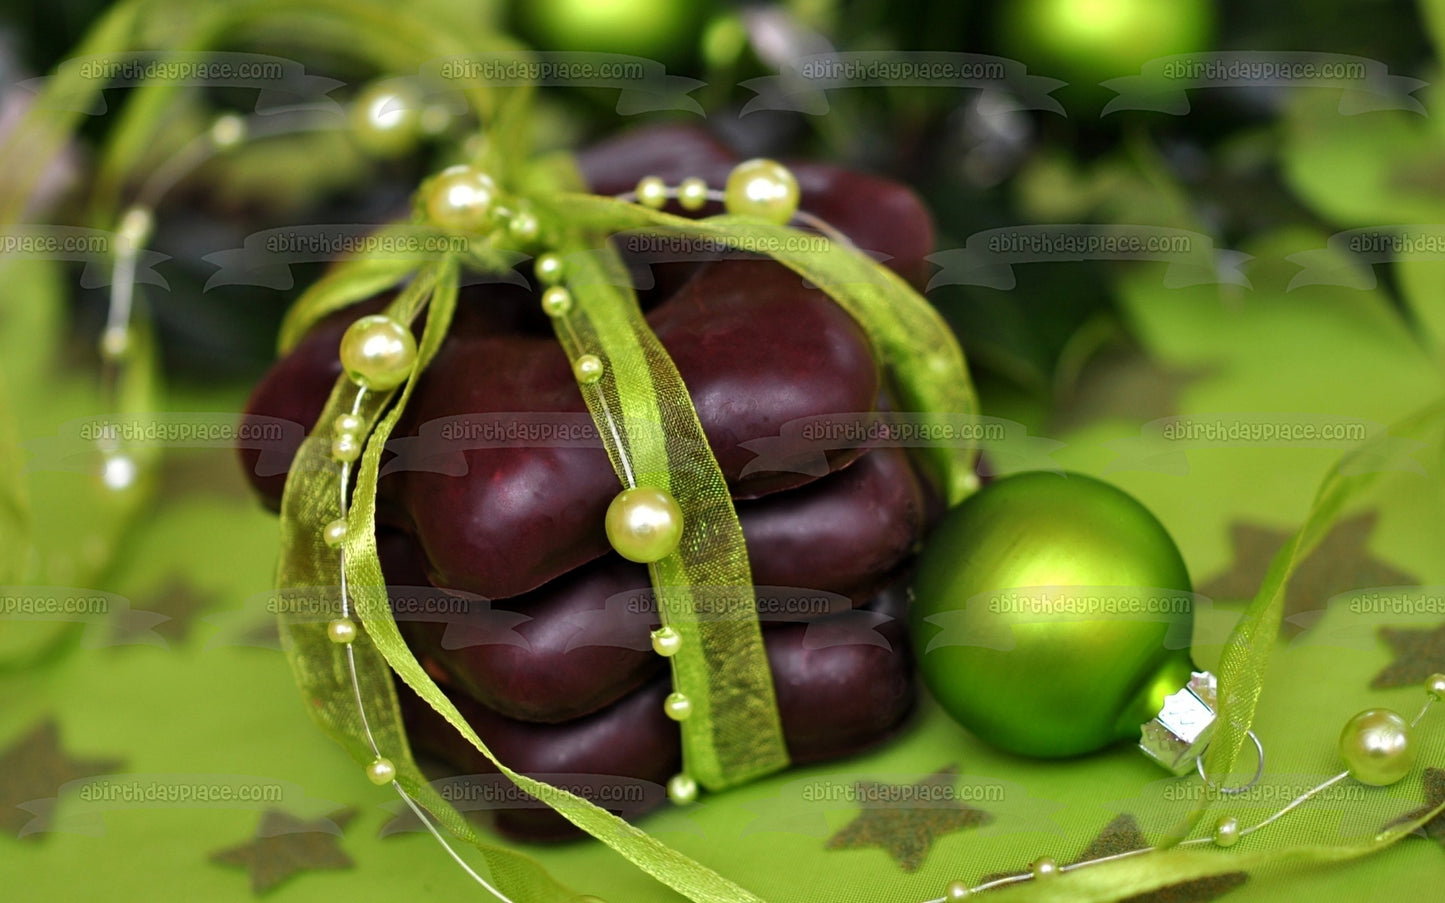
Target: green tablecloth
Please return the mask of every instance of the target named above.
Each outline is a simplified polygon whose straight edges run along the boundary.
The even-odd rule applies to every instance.
[[[268,647],[254,601],[268,591],[276,550],[276,522],[248,499],[232,457],[217,450],[169,453],[159,499],[128,532],[102,587],[170,620],[129,617],[129,634],[99,620],[77,636],[48,621],[3,620],[0,710],[0,867],[6,900],[247,899],[252,887],[235,849],[253,843],[262,879],[303,867],[265,893],[272,900],[486,899],[428,836],[412,831],[380,836],[400,805],[389,789],[373,787],[309,721],[280,652]],[[1163,289],[1160,269],[1142,264],[1126,278],[1122,299],[1148,353],[1087,372],[1069,429],[1056,432],[1028,409],[992,408],[1066,444],[1052,456],[1061,466],[1102,475],[1141,497],[1175,534],[1200,590],[1217,598],[1199,614],[1194,658],[1211,666],[1242,599],[1256,588],[1268,553],[1304,516],[1317,482],[1341,449],[1236,445],[1187,451],[1187,473],[1118,468],[1115,441],[1138,435],[1143,422],[1177,412],[1199,417],[1237,411],[1334,413],[1388,424],[1439,394],[1442,374],[1398,312],[1376,291],[1316,286],[1288,293],[1289,253],[1325,244],[1321,235],[1296,233],[1250,248],[1252,289]],[[1018,869],[1040,855],[1073,860],[1118,816],[1128,813],[1149,836],[1189,804],[1169,799],[1156,768],[1128,747],[1068,763],[1025,761],[991,751],[926,702],[900,738],[870,755],[788,773],[641,820],[642,827],[770,901],[921,901],[938,897],[949,880]],[[1412,716],[1424,698],[1418,686],[1371,690],[1370,681],[1396,658],[1377,627],[1435,628],[1445,619],[1363,616],[1326,600],[1346,590],[1399,583],[1445,585],[1440,459],[1421,453],[1423,473],[1393,474],[1346,519],[1298,579],[1292,605],[1309,631],[1276,650],[1256,726],[1270,754],[1267,788],[1302,788],[1338,771],[1335,741],[1344,720],[1362,708],[1383,704]],[[351,808],[342,835],[290,834],[290,843],[255,839],[267,804],[115,806],[98,817],[76,818],[74,800],[64,799],[50,812],[49,830],[20,837],[62,782],[90,774],[159,784],[287,783],[279,809],[304,820]],[[1435,841],[1409,838],[1382,854],[1339,867],[1256,875],[1167,898],[1202,899],[1224,889],[1232,901],[1418,896],[1445,885],[1445,850]],[[1318,800],[1237,846],[1240,850],[1366,834],[1425,800],[1425,767],[1445,765],[1445,710],[1425,724],[1421,767],[1398,786]],[[801,781],[913,783],[952,767],[959,783],[994,782],[1004,793],[974,804],[993,818],[981,826],[939,811],[872,810],[872,818],[849,830],[860,810],[847,803],[804,805]],[[531,849],[563,884],[614,903],[678,899],[597,842]],[[64,419],[91,413],[75,392],[67,404],[19,406],[23,439],[46,435]],[[166,404],[172,410],[237,411],[244,390],[172,390]],[[40,370],[10,365],[11,393],[25,398]],[[1246,822],[1278,807],[1281,798],[1239,805]],[[78,534],[88,515],[78,503],[62,519]],[[35,475],[59,483],[92,479],[69,473]],[[1445,645],[1406,654],[1416,666]]]

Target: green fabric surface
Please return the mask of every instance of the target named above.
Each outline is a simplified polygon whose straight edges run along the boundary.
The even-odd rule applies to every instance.
[[[301,871],[266,893],[266,900],[486,899],[424,833],[377,836],[399,805],[391,790],[369,786],[344,753],[313,727],[279,651],[236,643],[267,620],[245,602],[269,591],[277,546],[277,522],[249,499],[231,454],[218,450],[169,451],[155,502],[125,534],[115,570],[94,580],[141,611],[195,611],[188,626],[156,629],[166,643],[88,644],[50,622],[3,621],[4,652],[53,647],[56,631],[70,638],[60,650],[0,677],[0,758],[37,725],[55,718],[63,751],[75,760],[121,760],[128,775],[251,775],[301,789],[282,806],[296,818],[315,819],[349,806],[359,810],[336,843],[353,865]],[[1068,762],[1026,761],[989,750],[926,701],[899,737],[867,756],[790,771],[639,820],[642,829],[767,900],[911,903],[938,897],[947,881],[1015,871],[1043,854],[1062,862],[1077,858],[1116,816],[1129,813],[1152,840],[1191,804],[1162,798],[1162,773],[1128,747]],[[1157,367],[1207,372],[1178,391],[1178,413],[1289,411],[1350,415],[1390,424],[1439,394],[1439,366],[1377,291],[1316,286],[1287,293],[1292,253],[1325,245],[1321,234],[1276,234],[1250,247],[1253,290],[1163,289],[1159,270],[1144,264],[1125,271],[1121,296]],[[0,864],[10,900],[249,899],[248,873],[211,858],[252,839],[264,809],[166,807],[105,811],[102,834],[55,832],[0,838]],[[1236,567],[1231,535],[1239,523],[1293,531],[1339,448],[1233,447],[1190,450],[1187,474],[1107,469],[1117,454],[1103,443],[1138,435],[1142,421],[1117,409],[1052,436],[1066,444],[1052,455],[1063,466],[1102,475],[1143,499],[1175,535],[1199,586]],[[1336,605],[1299,639],[1274,650],[1255,725],[1268,750],[1271,785],[1314,784],[1339,769],[1334,749],[1340,726],[1359,709],[1385,705],[1413,717],[1424,697],[1416,686],[1374,691],[1369,682],[1395,659],[1376,627],[1436,627],[1444,618],[1364,618]],[[994,819],[933,838],[918,868],[907,871],[883,848],[828,843],[860,814],[850,804],[804,805],[801,781],[915,783],[952,765],[964,782],[1002,788],[1002,798],[975,804]],[[1383,853],[1340,865],[1281,867],[1259,871],[1224,897],[1232,901],[1334,899],[1418,894],[1445,879],[1445,849],[1432,840],[1407,838]],[[1438,460],[1421,460],[1432,476],[1389,474],[1355,507],[1376,517],[1365,548],[1373,559],[1428,586],[1445,584]],[[1423,769],[1445,766],[1445,710],[1435,710],[1422,727],[1422,763],[1407,780],[1348,802],[1317,800],[1234,847],[1240,855],[1297,843],[1330,842],[1366,835],[1424,803]],[[583,841],[552,847],[524,847],[562,884],[611,902],[680,900],[598,842]],[[86,414],[84,400],[48,414],[7,369],[22,439],[53,434],[54,423]],[[1201,611],[1194,657],[1212,667],[1244,595]],[[174,389],[165,403],[168,410],[238,411],[242,388],[208,393]],[[86,475],[48,472],[34,481],[63,488]],[[1052,435],[1030,412],[992,411],[1027,422],[1033,434]],[[1318,606],[1352,585],[1316,587]],[[86,527],[85,509],[66,508],[73,531]],[[1271,810],[1241,803],[1236,810],[1247,821]],[[17,771],[0,778],[0,798],[13,791]]]

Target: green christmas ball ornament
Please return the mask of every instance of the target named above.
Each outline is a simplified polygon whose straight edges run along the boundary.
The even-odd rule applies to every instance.
[[[1109,484],[1075,473],[1028,472],[998,479],[949,512],[921,554],[910,623],[923,676],[941,706],[964,727],[991,744],[1018,754],[1052,758],[1085,754],[1130,738],[1176,775],[1191,769],[1213,730],[1214,676],[1194,671],[1189,654],[1194,599],[1185,563],[1166,529],[1140,502]]]
[[[1111,78],[1138,74],[1142,65],[1159,57],[1205,51],[1213,30],[1213,6],[1210,0],[1175,0],[1166,4],[1152,0],[1020,0],[1004,7],[998,38],[1008,54],[1016,56],[1041,74],[1053,75],[1078,83],[1096,82]]]

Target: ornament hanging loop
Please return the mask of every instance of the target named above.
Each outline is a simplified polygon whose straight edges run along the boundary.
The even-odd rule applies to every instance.
[[[1222,785],[1217,785],[1210,781],[1205,771],[1203,756],[1196,758],[1196,768],[1200,777],[1211,790],[1224,795],[1235,795],[1243,793],[1257,785],[1263,776],[1265,765],[1265,753],[1261,739],[1250,729],[1246,734],[1252,742],[1257,752],[1257,766],[1253,776],[1246,784],[1229,787]]]

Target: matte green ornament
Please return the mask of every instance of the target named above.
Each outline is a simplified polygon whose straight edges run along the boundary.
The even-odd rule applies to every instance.
[[[1192,767],[1212,731],[1214,682],[1210,674],[1194,674],[1189,654],[1194,609],[1187,568],[1167,531],[1145,507],[1120,489],[1084,475],[1029,472],[998,479],[950,511],[923,550],[916,578],[911,624],[924,678],[942,707],[973,734],[1005,750],[1037,757],[1064,757],[1088,753],[1129,738],[1139,742],[1144,727],[1145,751],[1178,774]]]

